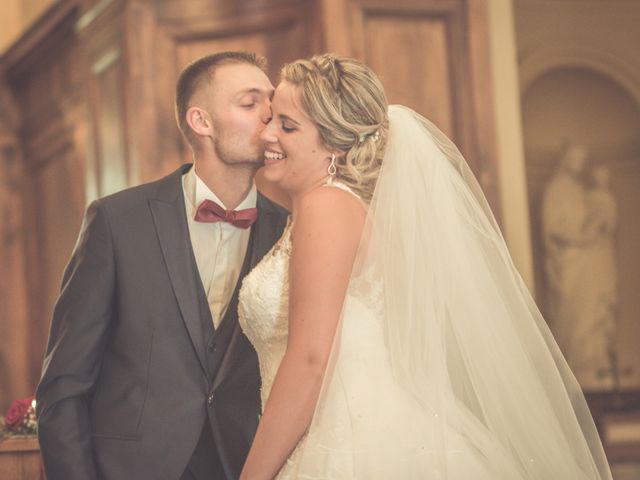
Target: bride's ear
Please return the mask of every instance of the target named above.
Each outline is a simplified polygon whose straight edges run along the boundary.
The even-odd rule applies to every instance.
[[[335,155],[336,160],[340,160],[344,158],[346,156],[346,152],[341,150],[335,149],[328,149],[329,158],[330,160],[332,155]]]

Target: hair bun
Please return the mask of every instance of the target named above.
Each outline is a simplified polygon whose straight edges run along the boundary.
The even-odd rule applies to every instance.
[[[336,158],[337,178],[355,192],[366,202],[371,200],[384,155],[388,129],[387,102],[383,87],[376,75],[369,67],[355,59],[328,54],[321,54],[306,60],[299,60],[283,67],[282,79],[298,87],[302,107],[315,123],[323,144],[333,150],[344,152]]]
[[[340,85],[341,69],[339,63],[339,59],[330,54],[323,54],[315,57],[312,60],[318,70],[329,82],[333,88],[337,90]]]

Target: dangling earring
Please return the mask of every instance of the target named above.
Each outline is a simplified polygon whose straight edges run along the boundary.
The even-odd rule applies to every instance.
[[[336,163],[335,164],[336,158],[336,156],[333,152],[331,156],[331,161],[329,166],[327,170],[328,175],[331,177],[335,176],[337,172]]]

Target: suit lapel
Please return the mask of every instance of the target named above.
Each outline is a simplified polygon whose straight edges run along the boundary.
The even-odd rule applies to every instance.
[[[183,320],[205,375],[209,377],[206,365],[205,347],[202,329],[201,313],[199,309],[198,291],[200,287],[197,281],[198,277],[188,229],[182,185],[182,175],[189,169],[191,165],[184,165],[160,183],[157,198],[149,200],[150,207],[163,255],[164,260]]]
[[[256,223],[252,226],[252,230],[248,248],[246,253],[241,272],[223,322],[234,322],[234,330],[231,336],[225,355],[214,379],[213,387],[214,391],[220,383],[224,380],[241,351],[240,344],[244,335],[238,323],[237,318],[239,292],[244,278],[270,249],[282,232],[285,220],[282,214],[270,207],[265,197],[258,193],[258,217]]]

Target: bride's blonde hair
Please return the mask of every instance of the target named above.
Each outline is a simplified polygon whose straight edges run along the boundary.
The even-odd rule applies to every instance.
[[[348,186],[366,202],[371,200],[382,162],[388,135],[388,108],[386,95],[379,79],[369,67],[357,60],[332,54],[315,55],[310,60],[299,60],[284,66],[280,78],[298,87],[303,108],[316,124],[325,147],[343,152],[336,160],[336,178]]]

